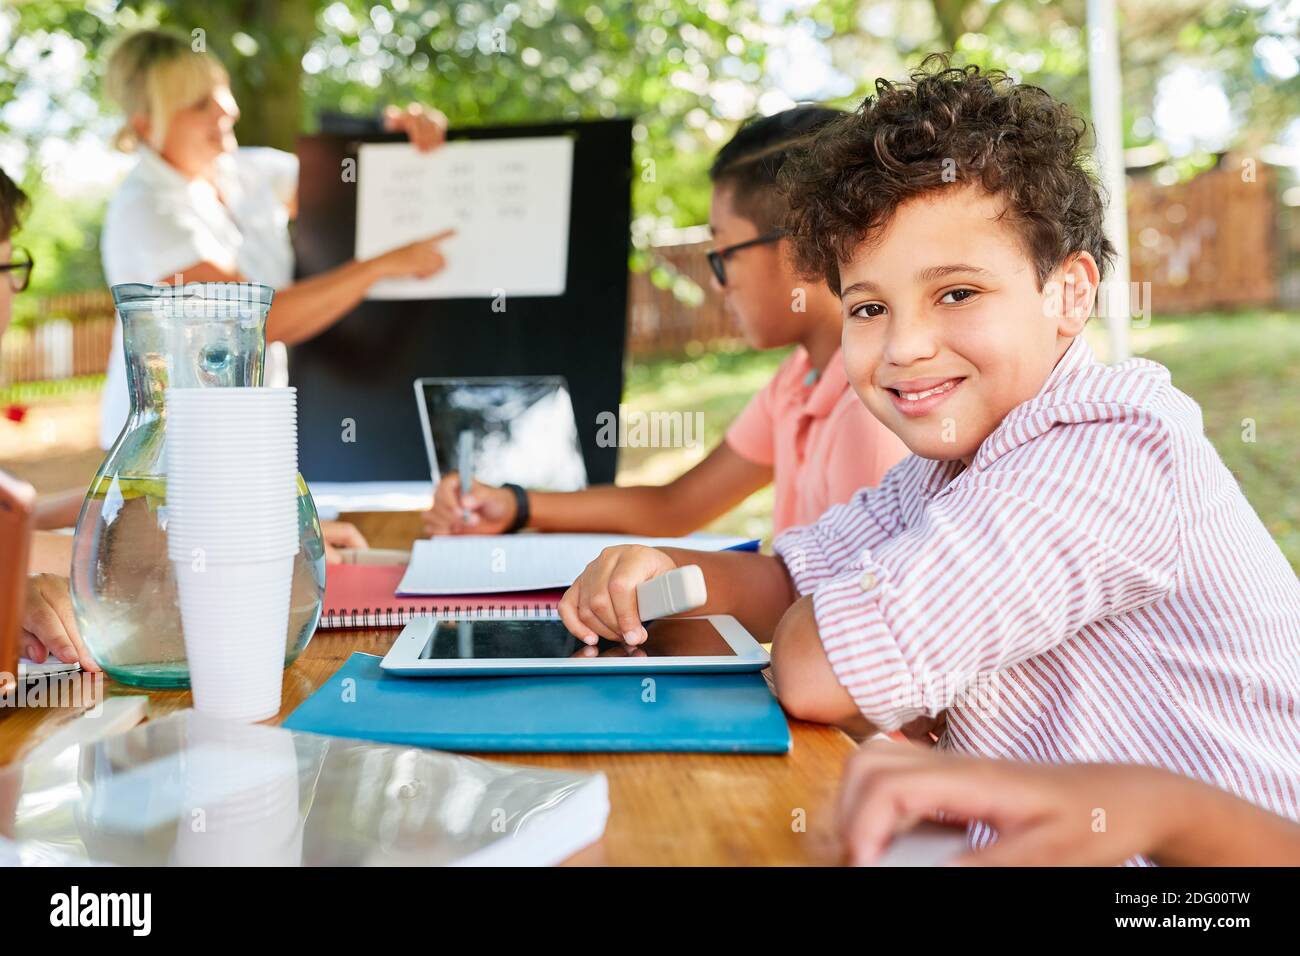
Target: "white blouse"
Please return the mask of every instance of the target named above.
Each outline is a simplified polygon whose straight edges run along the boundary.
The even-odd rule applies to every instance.
[[[153,151],[141,146],[139,161],[117,190],[108,207],[101,240],[104,271],[109,285],[132,282],[155,283],[203,260],[279,290],[292,282],[294,262],[288,227],[290,205],[297,188],[298,162],[295,155],[264,147],[241,148],[218,159],[217,189],[209,181],[188,179]],[[121,432],[130,411],[120,321],[115,329],[101,408],[100,443],[107,449]],[[287,385],[287,368],[283,346],[276,342],[267,348],[265,384]]]

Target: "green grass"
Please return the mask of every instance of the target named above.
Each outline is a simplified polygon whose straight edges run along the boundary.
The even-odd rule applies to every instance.
[[[1238,313],[1155,318],[1149,328],[1131,331],[1132,352],[1168,366],[1175,385],[1195,399],[1202,407],[1206,433],[1294,568],[1300,570],[1300,320],[1300,312],[1255,311]],[[713,351],[693,358],[664,358],[634,362],[629,368],[625,402],[629,410],[703,412],[705,441],[700,449],[623,449],[620,460],[620,483],[665,482],[691,466],[721,440],[728,425],[789,352]],[[756,494],[711,526],[710,530],[764,537],[770,535],[771,488]],[[1107,355],[1104,331],[1099,325],[1088,330],[1099,356]],[[1248,440],[1252,421],[1255,441]]]
[[[1300,571],[1300,407],[1300,312],[1251,311],[1228,315],[1212,314],[1153,320],[1150,329],[1133,331],[1133,352],[1169,367],[1174,385],[1195,399],[1201,406],[1206,433],[1291,564]]]
[[[699,461],[722,440],[729,424],[741,412],[752,396],[768,382],[790,349],[762,352],[739,348],[721,348],[690,358],[664,358],[633,362],[628,369],[625,404],[629,411],[702,412],[704,437],[700,447],[659,449],[625,448],[620,450],[619,483],[666,483]],[[768,486],[710,525],[708,530],[767,539],[771,537],[772,488]]]

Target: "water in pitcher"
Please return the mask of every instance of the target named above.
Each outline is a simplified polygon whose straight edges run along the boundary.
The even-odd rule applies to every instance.
[[[121,319],[131,410],[126,425],[95,475],[76,527],[71,591],[78,624],[87,648],[110,676],[124,683],[147,687],[188,687],[189,679],[174,572],[167,545],[166,482],[166,388],[258,388],[262,383],[266,318],[274,292],[269,287],[244,283],[196,283],[183,286],[117,285],[111,290]],[[325,580],[324,547],[319,520],[308,489],[299,476],[297,508],[300,546],[296,556],[285,652],[286,665],[296,659],[311,638],[319,618]]]
[[[189,681],[175,578],[167,549],[165,483],[156,477],[119,477],[102,479],[87,497],[82,520],[98,532],[77,539],[73,568],[83,579],[74,586],[73,595],[94,593],[96,600],[76,604],[83,634],[93,635],[96,658],[108,675],[124,683],[156,687],[188,687]],[[314,559],[310,549],[320,550],[319,538],[304,541],[295,563],[285,655],[286,667],[298,657],[314,632],[320,613],[320,577],[323,572],[323,552]],[[299,494],[300,517],[306,519],[304,496]]]

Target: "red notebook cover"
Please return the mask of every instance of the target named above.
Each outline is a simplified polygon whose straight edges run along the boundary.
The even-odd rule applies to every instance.
[[[509,617],[552,618],[556,616],[556,606],[564,592],[560,589],[499,594],[397,597],[395,591],[405,571],[405,565],[334,564],[327,567],[327,580],[320,629],[403,626],[413,617],[438,615],[446,617],[475,618]]]

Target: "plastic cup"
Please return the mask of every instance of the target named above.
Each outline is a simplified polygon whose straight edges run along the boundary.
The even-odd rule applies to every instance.
[[[270,718],[279,712],[294,561],[292,555],[266,560],[249,560],[227,564],[208,560],[198,567],[190,561],[173,559],[195,710],[201,713],[228,720],[251,722]]]
[[[297,548],[300,538],[297,507],[281,505],[264,509],[244,504],[231,508],[212,508],[203,513],[188,513],[182,509],[169,510],[167,520],[168,539],[173,558],[188,559],[192,550],[198,548],[212,555],[233,550],[249,554],[267,549]]]
[[[296,422],[281,409],[259,409],[256,416],[223,416],[217,418],[195,414],[170,415],[167,422],[170,429],[177,421],[186,429],[202,428],[200,430],[176,431],[178,445],[200,448],[231,441],[248,441],[269,444],[296,430]]]
[[[208,565],[226,565],[268,561],[296,555],[301,546],[299,539],[295,536],[289,541],[287,534],[282,540],[261,542],[220,542],[210,539],[169,539],[169,557],[173,562],[187,564],[200,574]]]
[[[200,520],[216,514],[226,514],[232,505],[246,505],[249,511],[264,515],[273,514],[279,511],[293,511],[297,510],[298,494],[281,489],[264,493],[239,494],[222,492],[211,495],[196,495],[188,488],[178,496],[170,497],[167,502],[168,514],[183,515],[188,519]]]
[[[168,408],[183,405],[199,405],[206,408],[217,407],[238,407],[243,404],[254,403],[261,405],[276,403],[296,403],[296,388],[226,387],[215,389],[209,387],[187,388],[171,388],[167,389],[166,400]],[[220,392],[215,396],[207,393]]]
[[[285,462],[269,462],[262,460],[250,461],[250,466],[258,469],[255,475],[245,471],[225,471],[215,468],[205,468],[200,464],[180,464],[169,468],[167,494],[168,502],[179,496],[178,500],[201,500],[201,496],[264,498],[269,495],[283,494],[296,499],[299,495],[295,471],[291,471],[292,465]]]

